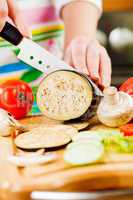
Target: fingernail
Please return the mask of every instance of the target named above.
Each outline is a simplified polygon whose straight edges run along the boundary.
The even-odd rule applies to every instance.
[[[32,34],[31,30],[26,26],[28,25],[25,25],[25,31],[26,29],[25,34],[25,36],[29,38],[30,39],[32,39]]]
[[[92,74],[94,78],[99,79],[100,78],[98,73],[94,68],[92,73],[94,74]]]
[[[94,78],[98,80],[100,79],[99,75],[94,75]]]
[[[30,39],[32,39],[32,32],[30,30],[28,34]]]
[[[109,87],[110,85],[110,84],[109,80],[105,79],[104,78],[102,82],[104,86],[105,87]]]
[[[95,75],[94,73],[93,78],[95,81],[99,81],[100,78],[99,75]]]
[[[87,68],[83,68],[83,73],[89,75]]]

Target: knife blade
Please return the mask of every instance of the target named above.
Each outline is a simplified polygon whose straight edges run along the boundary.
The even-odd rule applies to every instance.
[[[17,56],[17,57],[25,63],[41,71],[46,74],[48,74],[54,71],[62,69],[74,70],[74,69],[63,61],[58,58],[50,53],[46,50],[40,46],[36,43],[29,39],[24,37],[23,36],[16,27],[7,22],[6,22],[4,27],[0,33],[0,36],[12,44],[18,47],[20,50]]]
[[[27,64],[28,64],[33,67],[47,74],[60,69],[68,69],[72,70],[72,68],[64,62],[59,59],[55,56],[54,56],[47,51],[41,47],[36,43],[26,38],[23,38],[23,39],[19,45],[18,46],[20,50],[20,51],[17,57],[21,60]]]
[[[107,199],[124,199],[122,200],[126,199],[122,197],[131,197],[132,200],[133,196],[133,189],[124,189],[122,190],[110,190],[98,192],[90,192],[86,193],[82,192],[50,192],[44,191],[44,192],[39,191],[35,191],[31,193],[31,199],[34,200],[100,200]]]

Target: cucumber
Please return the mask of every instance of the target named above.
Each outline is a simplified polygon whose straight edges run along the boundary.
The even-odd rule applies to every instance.
[[[67,148],[64,154],[64,158],[65,162],[66,162],[73,165],[85,165],[95,163],[99,161],[101,161],[100,160],[104,154],[104,148],[102,144],[100,142],[99,144],[95,143],[87,142],[89,143],[80,142],[82,143],[75,143],[71,148]]]
[[[105,132],[95,131],[83,131],[73,137],[72,139],[74,142],[79,141],[83,141],[84,140],[89,141],[87,140],[92,141],[97,141],[102,142],[107,135]]]
[[[106,127],[102,125],[98,125],[94,127],[89,131],[101,132],[100,133],[103,132],[101,133],[105,133],[111,135],[120,134],[121,133],[119,129],[118,128],[114,128]]]
[[[78,140],[67,145],[66,151],[67,150],[68,150],[76,147],[81,144],[84,145],[82,144],[86,145],[89,145],[90,143],[96,145],[101,145],[101,142],[93,140],[92,141],[83,139],[82,140]]]
[[[73,141],[84,140],[91,140],[91,141],[93,140],[102,142],[103,141],[109,137],[118,135],[119,136],[123,134],[119,131],[121,130],[103,130],[105,129],[101,130],[103,129],[96,131],[97,130],[83,131],[79,132],[79,134],[75,135],[72,139]]]

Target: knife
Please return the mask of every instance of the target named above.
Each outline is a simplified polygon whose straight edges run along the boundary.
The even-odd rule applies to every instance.
[[[20,51],[19,52],[17,56],[17,57],[25,63],[45,73],[46,74],[48,74],[54,71],[62,69],[73,70],[74,70],[73,68],[64,62],[53,55],[43,48],[38,45],[38,44],[27,38],[23,37],[23,36],[17,28],[11,24],[7,22],[6,22],[4,27],[0,33],[0,36],[7,41],[14,45],[18,47]]]
[[[116,200],[121,199],[126,200],[128,197],[128,199],[132,199],[133,197],[133,189],[124,189],[122,190],[110,190],[98,192],[90,192],[86,193],[76,192],[46,192],[36,191],[31,193],[31,199],[34,200],[97,200],[118,199]]]
[[[25,63],[44,73],[44,75],[47,75],[57,70],[69,70],[78,73],[86,78],[93,87],[94,88],[97,95],[102,97],[103,95],[99,88],[90,80],[88,76],[73,68],[69,65],[55,56],[53,55],[43,48],[36,43],[29,39],[24,37],[17,28],[8,22],[6,22],[4,27],[0,33],[0,36],[7,41],[14,45],[18,47],[20,51],[19,52],[17,56],[17,57]]]

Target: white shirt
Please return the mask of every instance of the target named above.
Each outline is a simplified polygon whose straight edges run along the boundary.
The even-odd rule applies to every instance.
[[[31,0],[25,1],[27,0],[16,0],[19,2],[19,6],[23,8],[25,7],[25,8],[29,7],[32,8],[37,7],[41,6],[39,7],[46,5],[44,6],[49,5],[53,5],[51,4],[55,5],[59,12],[66,4],[70,4],[69,3],[78,1],[81,2],[86,2],[90,3],[96,7],[97,7],[101,14],[102,12],[102,4],[103,0],[37,0],[35,1]]]

